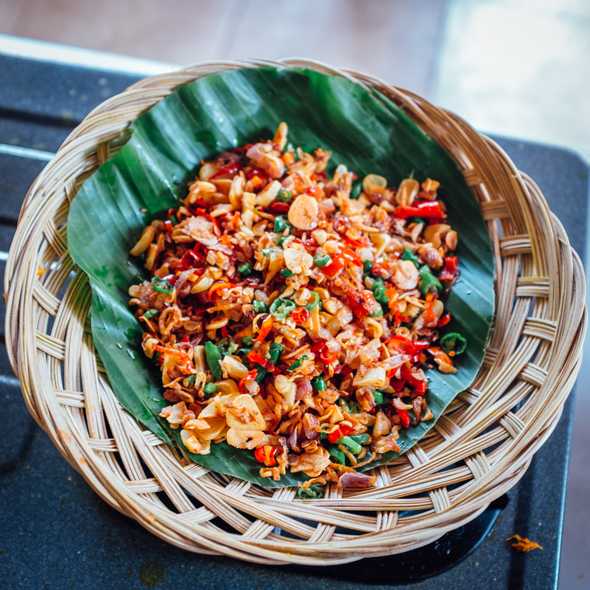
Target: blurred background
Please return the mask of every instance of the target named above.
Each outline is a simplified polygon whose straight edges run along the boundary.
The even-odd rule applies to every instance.
[[[163,2],[156,0],[103,0],[99,3],[80,0],[0,0],[0,33],[128,56],[134,60],[74,51],[67,54],[108,67],[130,68],[151,73],[176,65],[208,60],[251,57],[268,58],[292,56],[309,57],[336,65],[359,69],[418,93],[464,117],[482,131],[564,146],[590,159],[590,111],[588,65],[590,50],[590,0],[301,0],[182,0]],[[590,588],[590,507],[587,500],[590,490],[590,404],[590,368],[586,362],[577,389],[576,409],[561,579],[562,588]],[[65,49],[36,46],[40,55]],[[9,45],[13,38],[3,37],[0,42]]]

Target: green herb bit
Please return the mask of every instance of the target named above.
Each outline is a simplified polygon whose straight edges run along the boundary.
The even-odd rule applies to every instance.
[[[282,247],[284,243],[289,237],[290,236],[282,236],[277,240],[277,244]]]
[[[281,216],[277,216],[274,221],[274,232],[277,233],[282,233],[287,229],[289,228],[289,225],[285,218]]]
[[[324,267],[330,264],[332,261],[331,257],[327,254],[323,253],[319,253],[321,254],[317,254],[314,258],[314,264],[319,267]]]
[[[196,380],[196,376],[197,375],[194,374],[190,375],[183,380],[183,384],[186,386],[192,386],[195,384]]]
[[[254,300],[252,304],[253,308],[256,313],[263,313],[267,312],[268,308],[267,304],[262,301],[258,300]]]
[[[408,224],[414,223],[416,224],[420,223],[421,224],[426,224],[426,220],[424,218],[418,217],[412,217],[408,219]]]
[[[270,346],[268,356],[269,354],[269,359],[274,366],[279,362],[280,356],[284,349],[284,347],[281,343],[273,342]]]
[[[205,395],[209,396],[214,394],[218,391],[218,387],[216,384],[212,383],[206,383],[204,387],[204,391]]]
[[[143,314],[145,319],[150,319],[154,317],[158,314],[158,310],[156,309],[149,309]]]
[[[281,276],[282,276],[286,278],[293,276],[294,272],[287,268],[283,268],[280,272]]]
[[[373,266],[373,262],[369,260],[364,260],[363,263],[363,270],[365,274],[367,274],[371,272]]]
[[[344,465],[346,462],[346,456],[341,450],[336,447],[330,447],[329,449],[329,453],[332,458],[336,463]]]
[[[277,200],[281,202],[289,202],[292,198],[292,192],[287,190],[281,189],[278,194],[277,196]]]
[[[326,390],[326,384],[324,379],[322,375],[318,375],[311,380],[311,383],[313,387],[317,392],[321,392]]]
[[[295,302],[289,299],[276,298],[273,302],[270,307],[270,311],[272,315],[281,320],[285,320],[296,307]]]
[[[174,290],[174,286],[169,283],[166,279],[161,279],[160,277],[154,276],[151,281],[153,290],[161,293],[168,294],[172,294]]]
[[[318,484],[313,485],[307,488],[299,487],[295,495],[299,498],[305,498],[314,499],[322,497],[324,494],[324,488]]]
[[[460,333],[456,332],[449,332],[443,336],[440,340],[441,347],[447,352],[453,352],[457,355],[461,354],[466,351],[467,345],[467,341],[465,337]]]
[[[350,194],[350,198],[353,199],[358,199],[362,191],[362,182],[360,181],[356,181],[355,183],[354,181]]]
[[[410,250],[407,247],[402,254],[401,257],[402,260],[410,261],[416,265],[416,267],[419,267],[421,263],[420,259]]]
[[[215,380],[220,380],[222,377],[222,373],[220,363],[222,357],[220,349],[214,343],[210,341],[206,341],[204,345],[205,356],[207,364],[212,373]]]
[[[349,436],[344,436],[340,438],[339,443],[343,445],[349,449],[353,454],[357,455],[362,451],[362,447],[359,443],[354,440]]]
[[[302,355],[301,357],[296,360],[288,367],[288,371],[292,371],[298,368],[302,365],[303,361],[308,359],[309,357],[306,355]]]
[[[253,337],[251,336],[244,336],[243,338],[242,336],[241,342],[243,346],[251,347],[253,344]]]
[[[425,296],[430,292],[437,292],[442,291],[443,287],[437,277],[433,275],[429,267],[425,265],[420,268],[419,273],[420,280],[419,281],[419,287],[421,292]]]
[[[309,311],[310,311],[317,307],[321,305],[321,302],[319,294],[315,291],[311,291],[312,301],[305,306]]]

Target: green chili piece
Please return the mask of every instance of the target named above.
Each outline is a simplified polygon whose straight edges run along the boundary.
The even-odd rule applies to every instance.
[[[276,298],[273,302],[270,307],[271,314],[278,318],[282,320],[286,319],[289,315],[296,307],[295,302],[289,299]]]
[[[302,365],[303,361],[308,359],[309,357],[308,356],[304,354],[292,363],[288,368],[289,371],[292,371],[296,369]]]
[[[257,383],[261,384],[264,380],[268,373],[268,371],[262,366],[257,364],[255,367],[257,370],[257,374],[255,379]]]
[[[418,267],[419,267],[421,263],[419,258],[410,250],[407,247],[402,254],[401,257],[402,260],[410,261],[416,265]]]
[[[359,444],[363,445],[368,443],[370,439],[370,438],[369,434],[363,433],[365,434],[352,435],[348,438],[350,438]]]
[[[280,272],[281,276],[285,277],[285,278],[293,276],[294,272],[287,268],[283,268]]]
[[[289,236],[282,236],[277,240],[277,244],[280,246],[283,246],[284,242],[288,239]]]
[[[281,216],[277,216],[275,219],[274,224],[274,232],[278,233],[282,233],[284,230],[288,229],[289,225],[285,218]]]
[[[359,443],[354,440],[349,436],[344,436],[340,438],[339,443],[345,446],[354,454],[358,454],[362,451],[362,447]]]
[[[207,364],[212,373],[215,380],[220,380],[222,377],[222,373],[220,363],[222,356],[219,347],[210,341],[206,341],[204,345],[205,356]]]
[[[310,311],[317,307],[321,305],[321,302],[319,294],[315,291],[311,291],[311,295],[313,300],[304,307]]]
[[[330,264],[332,261],[331,257],[328,254],[322,253],[318,254],[314,257],[314,262],[316,266],[320,267],[324,267]]]
[[[373,284],[372,289],[374,296],[377,301],[383,305],[388,305],[389,300],[386,294],[386,290],[384,282],[381,278],[375,278]]]
[[[158,310],[156,309],[149,309],[143,314],[145,319],[150,319],[157,315],[158,314]]]
[[[241,342],[243,346],[251,347],[253,343],[253,337],[251,336],[244,336],[243,338],[242,336]]]
[[[456,332],[449,332],[443,336],[440,340],[441,347],[447,352],[453,351],[456,355],[462,354],[466,349],[467,345],[467,341],[465,337],[460,333]]]
[[[350,198],[353,199],[358,199],[362,191],[362,185],[361,181],[356,181],[353,185],[350,194]]]
[[[316,391],[321,392],[325,390],[326,388],[326,384],[324,379],[322,375],[318,375],[310,381],[313,387]]]
[[[346,457],[344,453],[339,449],[336,447],[330,447],[329,452],[330,456],[334,459],[334,462],[344,465],[346,462]]]
[[[373,266],[373,262],[369,260],[364,260],[363,263],[363,270],[365,274],[367,274],[371,272]]]
[[[246,277],[251,275],[253,270],[252,266],[249,262],[245,262],[237,267],[238,272],[242,277]]]
[[[256,313],[264,313],[268,310],[268,306],[262,301],[258,300],[254,300],[252,304],[253,308]]]
[[[373,393],[373,397],[375,405],[381,405],[385,403],[385,398],[383,392],[379,390],[374,390]]]
[[[207,396],[212,395],[216,393],[218,389],[217,385],[213,383],[206,383],[204,387],[204,392]]]
[[[278,194],[277,196],[277,200],[281,202],[289,202],[292,198],[292,192],[287,190],[281,189]]]
[[[420,280],[419,285],[420,290],[425,297],[429,292],[437,292],[443,289],[442,285],[436,276],[434,276],[428,266],[425,265],[420,268],[419,273]]]
[[[269,359],[272,364],[275,365],[279,362],[280,356],[284,349],[283,345],[274,341],[270,346],[269,351]]]

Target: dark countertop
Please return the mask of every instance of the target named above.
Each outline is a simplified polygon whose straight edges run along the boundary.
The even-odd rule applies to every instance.
[[[569,449],[572,400],[568,401],[562,418],[553,435],[537,455],[523,480],[479,522],[453,533],[422,552],[384,559],[367,560],[328,573],[288,567],[264,568],[227,559],[193,555],[165,544],[100,500],[61,456],[27,413],[6,358],[3,324],[0,350],[0,391],[4,431],[0,443],[0,588],[167,589],[196,586],[200,589],[249,588],[389,588],[383,581],[407,578],[406,571],[428,571],[433,559],[454,558],[462,544],[470,543],[500,514],[490,533],[468,557],[447,571],[414,584],[394,585],[418,590],[506,588],[548,589],[557,587]],[[4,272],[5,255],[13,234],[20,205],[26,189],[67,134],[93,106],[135,81],[136,76],[0,55],[0,273]],[[538,182],[567,231],[576,250],[583,254],[586,241],[586,214],[589,180],[588,166],[575,154],[563,149],[500,137],[499,141],[519,167]],[[543,544],[544,550],[528,554],[510,551],[505,539],[516,531]]]

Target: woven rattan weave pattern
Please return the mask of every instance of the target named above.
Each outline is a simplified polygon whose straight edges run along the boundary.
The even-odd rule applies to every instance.
[[[518,171],[498,146],[457,117],[415,95],[354,71],[341,71],[313,62],[287,59],[282,65],[298,65],[349,77],[379,90],[397,103],[455,159],[481,205],[493,243],[497,276],[497,301],[493,335],[482,370],[472,388],[460,395],[426,438],[392,466],[378,468],[377,488],[344,496],[334,487],[320,500],[296,500],[293,488],[268,492],[244,481],[218,476],[197,465],[179,463],[174,452],[122,410],[94,352],[88,326],[90,291],[85,277],[72,264],[65,239],[68,208],[81,182],[111,155],[108,145],[133,119],[181,84],[223,69],[261,65],[272,62],[208,63],[144,80],[99,106],[76,128],[31,187],[25,200],[6,270],[7,341],[11,363],[22,384],[22,394],[31,414],[64,456],[104,500],[168,542],[194,552],[226,555],[258,563],[292,563],[323,565],[406,551],[428,543],[475,517],[521,478],[535,453],[554,429],[578,372],[586,323],[583,267],[535,182]]]

